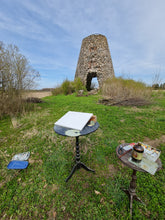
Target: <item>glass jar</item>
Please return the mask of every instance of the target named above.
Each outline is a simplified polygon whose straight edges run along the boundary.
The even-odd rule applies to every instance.
[[[136,162],[140,162],[142,160],[144,149],[139,142],[138,144],[134,145],[132,153],[132,160]]]

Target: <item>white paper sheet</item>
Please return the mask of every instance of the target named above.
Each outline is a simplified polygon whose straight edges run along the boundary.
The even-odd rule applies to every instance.
[[[55,125],[56,125],[68,128],[75,129],[81,131],[85,126],[90,119],[93,115],[92,113],[88,113],[80,112],[69,111],[56,122],[55,121]]]

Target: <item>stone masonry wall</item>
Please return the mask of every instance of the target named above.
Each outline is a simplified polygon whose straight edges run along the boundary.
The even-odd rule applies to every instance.
[[[93,77],[97,77],[97,78],[99,85],[100,89],[101,88],[104,81],[108,78],[110,78],[114,76],[114,71],[111,57],[109,49],[107,40],[105,36],[100,34],[95,34],[87,37],[83,39],[79,56],[79,58],[75,75],[75,79],[77,77],[81,78],[82,81],[89,91],[90,89],[91,81]]]

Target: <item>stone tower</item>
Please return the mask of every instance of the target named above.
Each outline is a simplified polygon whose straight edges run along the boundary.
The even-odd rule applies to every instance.
[[[97,78],[99,85],[100,89],[101,88],[104,81],[108,78],[114,77],[114,71],[111,57],[109,49],[107,40],[105,36],[100,34],[93,34],[83,39],[79,56],[79,58],[75,75],[75,78],[79,77],[82,81],[85,86],[86,86],[87,90],[90,90],[92,78],[97,77]]]

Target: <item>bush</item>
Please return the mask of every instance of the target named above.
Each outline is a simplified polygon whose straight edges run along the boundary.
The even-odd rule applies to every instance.
[[[109,98],[121,100],[133,98],[144,99],[148,99],[150,96],[151,98],[151,88],[147,87],[144,83],[135,81],[131,79],[124,79],[120,77],[118,78],[113,77],[115,78],[110,78],[105,81],[102,88],[102,95],[105,96],[109,97]]]
[[[77,91],[82,90],[86,91],[86,88],[83,84],[80,78],[75,78],[74,82],[73,80],[73,85],[75,92],[79,92]]]
[[[61,86],[63,94],[66,95],[70,94],[74,92],[74,88],[72,83],[68,80],[66,79],[62,84]]]
[[[57,86],[52,92],[52,96],[53,94],[55,96],[63,93],[61,86]]]
[[[159,84],[157,83],[158,84],[154,84],[153,83],[152,88],[156,90],[159,89]]]
[[[14,94],[9,96],[6,94],[1,92],[0,95],[0,118],[1,118],[6,115],[10,115],[11,116],[16,115],[20,113],[34,109],[34,106],[29,103],[28,103],[19,96]]]
[[[74,81],[70,81],[66,79],[61,85],[62,86],[57,86],[52,92],[53,95],[57,95],[62,94],[66,95],[71,94],[75,92],[77,93],[79,90],[83,90],[84,92],[86,91],[86,87],[83,84],[80,78],[76,78]]]

